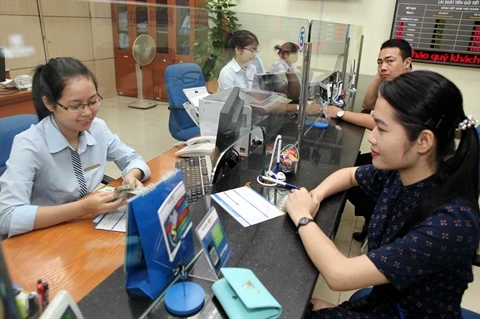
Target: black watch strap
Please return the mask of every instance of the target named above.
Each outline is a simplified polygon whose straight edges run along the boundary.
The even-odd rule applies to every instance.
[[[311,222],[314,222],[314,219],[305,217],[304,217],[300,219],[297,225],[297,233],[299,230],[299,228],[305,225],[306,225]]]

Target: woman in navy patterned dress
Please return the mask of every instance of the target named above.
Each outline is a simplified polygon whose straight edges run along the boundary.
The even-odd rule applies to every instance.
[[[461,93],[454,84],[439,74],[428,71],[417,71],[407,73],[382,84],[374,116],[376,125],[369,138],[374,165],[343,169],[335,172],[310,193],[303,188],[292,193],[285,203],[289,214],[295,224],[307,252],[332,290],[343,291],[373,286],[371,293],[353,302],[345,302],[337,306],[318,299],[312,300],[313,308],[306,317],[315,318],[461,318],[460,305],[463,294],[472,279],[472,260],[479,242],[480,226],[478,199],[479,145],[474,119],[466,116],[463,110]],[[352,258],[345,257],[315,223],[304,223],[315,214],[322,200],[336,193],[357,185],[378,202],[368,227],[369,250],[368,254]],[[455,130],[461,131],[461,142],[455,148],[454,135]]]

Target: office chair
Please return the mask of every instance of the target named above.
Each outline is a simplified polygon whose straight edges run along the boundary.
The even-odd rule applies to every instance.
[[[202,71],[199,66],[193,63],[182,63],[180,64],[174,64],[167,67],[165,73],[165,80],[168,96],[170,114],[169,119],[169,130],[172,137],[180,141],[185,141],[195,136],[200,134],[200,129],[192,120],[185,110],[183,104],[188,101],[182,89],[206,86],[205,81]]]
[[[0,118],[0,177],[5,172],[6,168],[6,163],[10,155],[11,150],[13,143],[14,137],[18,134],[24,131],[29,128],[33,124],[38,124],[38,119],[37,115],[31,114],[22,114],[3,118]],[[104,174],[101,184],[107,184],[115,179]]]
[[[256,67],[257,74],[258,73],[265,73],[265,69],[261,60],[257,57],[256,56],[253,60],[253,65],[257,66]]]
[[[356,291],[349,299],[350,302],[352,302],[367,295],[371,292],[372,288],[368,287],[370,288],[363,288]],[[461,307],[462,318],[467,319],[480,319],[480,314],[478,314],[472,311],[462,308]]]
[[[8,160],[11,150],[14,138],[17,134],[22,132],[29,128],[33,124],[38,123],[38,119],[37,115],[31,114],[23,114],[21,115],[16,115],[3,118],[0,118],[0,177],[5,172],[6,168],[6,161]]]

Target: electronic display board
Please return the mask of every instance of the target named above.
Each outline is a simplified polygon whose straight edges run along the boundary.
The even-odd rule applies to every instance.
[[[480,67],[480,0],[397,0],[391,34],[391,38],[403,39],[409,42],[413,49],[413,60],[423,62],[474,67]]]

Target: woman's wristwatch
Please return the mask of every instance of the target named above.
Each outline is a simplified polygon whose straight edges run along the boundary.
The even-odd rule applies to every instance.
[[[300,227],[301,227],[308,224],[308,223],[313,222],[314,222],[314,219],[306,217],[302,217],[298,222],[297,226],[296,224],[297,232],[298,233]]]
[[[336,117],[341,120],[342,120],[343,116],[344,118],[345,112],[344,110],[341,110],[337,112]]]

